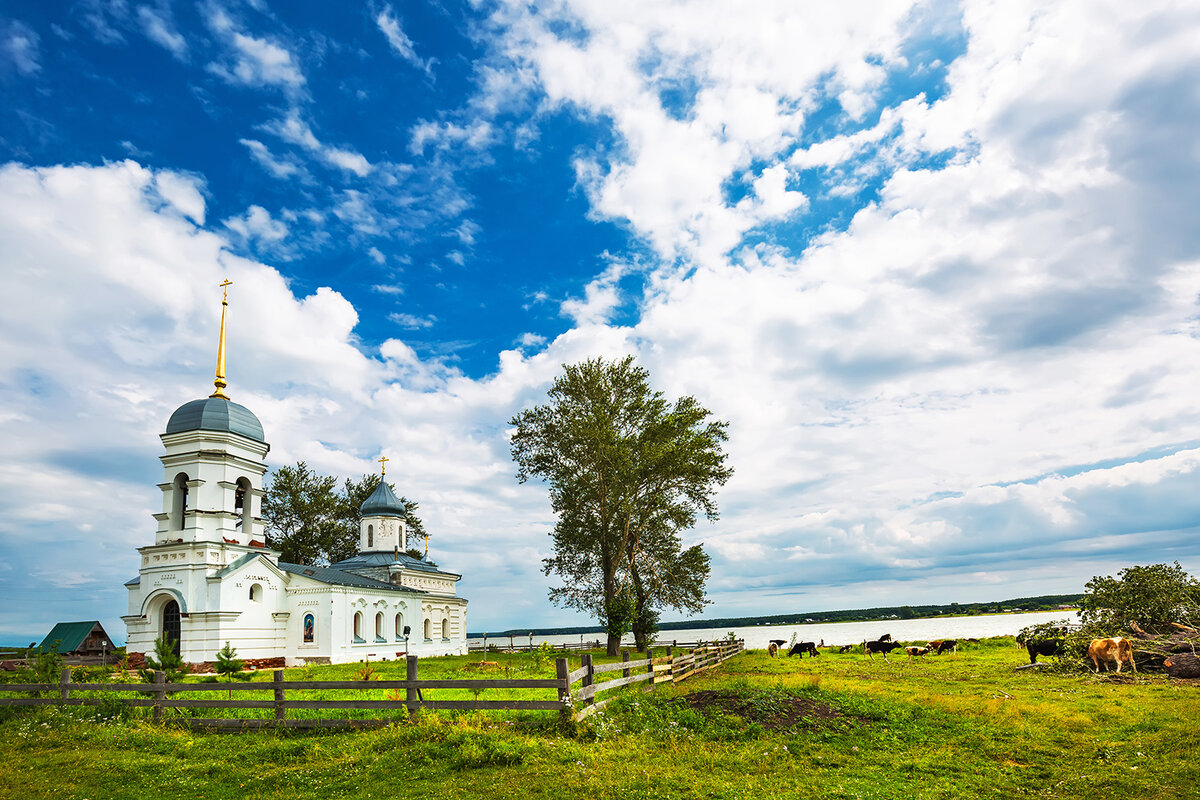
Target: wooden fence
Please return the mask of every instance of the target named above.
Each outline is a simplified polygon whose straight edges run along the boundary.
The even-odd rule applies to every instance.
[[[518,642],[507,637],[498,637],[468,642],[468,652],[529,652],[539,649],[544,643]],[[605,641],[597,640],[551,644],[552,649],[566,651],[600,649],[606,646]],[[697,648],[721,642],[696,641],[692,642],[675,640],[658,640],[651,645],[651,649],[670,648],[681,648],[686,649]]]
[[[274,670],[272,682],[231,683],[166,683],[164,672],[156,672],[154,683],[72,683],[70,668],[64,669],[58,684],[0,684],[0,694],[58,692],[58,697],[0,697],[0,706],[96,706],[117,702],[128,707],[151,708],[154,722],[163,722],[166,709],[272,709],[271,717],[232,719],[189,716],[179,720],[195,728],[242,729],[273,727],[382,727],[394,721],[385,719],[288,718],[289,709],[407,710],[410,716],[425,710],[570,710],[578,720],[605,706],[614,696],[599,701],[596,696],[620,687],[645,682],[651,690],[655,684],[681,681],[743,652],[744,640],[695,647],[680,655],[668,655],[632,661],[627,650],[619,662],[594,666],[591,653],[582,654],[582,667],[570,672],[567,658],[556,659],[556,678],[536,679],[418,679],[418,657],[406,657],[406,680],[338,681],[285,681],[283,670]],[[478,693],[488,689],[555,690],[555,699],[531,700],[479,700]],[[299,693],[316,690],[363,692],[392,691],[397,697],[385,700],[353,699],[300,699]],[[178,695],[216,693],[271,692],[271,699],[185,699]],[[474,700],[425,699],[425,690],[468,690],[477,694]],[[100,698],[90,695],[96,692],[141,693],[142,697]],[[597,681],[597,676],[620,671],[620,677]]]

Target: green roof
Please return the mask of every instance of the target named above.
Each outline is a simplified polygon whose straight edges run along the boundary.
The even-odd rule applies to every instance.
[[[63,654],[71,653],[79,649],[89,634],[98,627],[111,644],[111,640],[98,621],[82,621],[78,622],[58,622],[40,645],[40,649],[45,652],[57,652]]]

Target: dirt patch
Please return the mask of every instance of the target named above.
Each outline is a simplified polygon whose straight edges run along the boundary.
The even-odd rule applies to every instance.
[[[703,713],[717,713],[736,716],[759,725],[766,729],[779,731],[792,730],[814,731],[831,727],[854,727],[870,723],[867,718],[847,713],[821,702],[801,697],[775,697],[766,702],[741,696],[710,690],[703,690],[688,694],[683,698],[691,707]]]

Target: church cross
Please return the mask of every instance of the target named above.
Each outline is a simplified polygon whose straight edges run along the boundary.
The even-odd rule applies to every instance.
[[[381,456],[378,463],[381,463],[381,475],[386,475],[386,463],[389,459],[385,456]]]
[[[223,289],[223,302],[227,302],[227,287],[233,283],[226,278],[223,283],[218,286]]]

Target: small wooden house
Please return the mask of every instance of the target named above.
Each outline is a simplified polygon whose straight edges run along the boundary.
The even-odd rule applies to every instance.
[[[56,652],[64,656],[87,657],[101,657],[114,649],[112,639],[103,628],[99,621],[83,621],[79,622],[61,622],[56,624],[40,645],[42,652]]]

